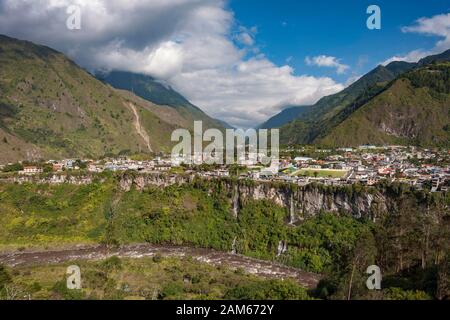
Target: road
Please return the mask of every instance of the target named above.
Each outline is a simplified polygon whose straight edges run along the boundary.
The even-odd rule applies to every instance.
[[[151,257],[158,254],[164,257],[191,257],[197,261],[216,266],[226,266],[232,269],[236,269],[240,268],[248,273],[266,278],[275,279],[285,279],[289,278],[293,279],[306,288],[314,288],[320,279],[320,275],[299,270],[269,261],[260,260],[239,255],[217,251],[210,249],[206,249],[176,246],[163,246],[147,244],[134,244],[122,246],[118,248],[109,248],[103,245],[77,246],[65,249],[38,251],[25,251],[4,253],[0,253],[0,263],[11,267],[22,266],[29,266],[47,264],[57,264],[70,261],[83,260],[100,260],[113,256],[117,256],[121,258],[136,258]]]

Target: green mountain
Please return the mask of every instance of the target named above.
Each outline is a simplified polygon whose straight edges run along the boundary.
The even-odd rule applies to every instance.
[[[328,127],[323,127],[325,122],[332,122],[327,126],[331,126],[335,123],[339,123],[340,119],[335,117],[342,111],[347,108],[354,108],[357,99],[367,99],[380,91],[388,83],[394,79],[400,74],[413,68],[414,64],[399,62],[394,62],[386,66],[381,65],[359,79],[341,92],[322,98],[314,105],[308,108],[308,112],[302,113],[294,120],[285,124],[281,129],[281,142],[288,144],[294,143],[305,144],[311,143]]]
[[[294,106],[286,108],[285,109],[262,124],[257,128],[264,129],[278,128],[288,123],[293,119],[298,118],[303,114],[307,113],[310,107],[311,106]]]
[[[157,105],[126,91],[116,89],[98,80],[62,54],[50,48],[0,35],[0,163],[11,161],[68,157],[98,157],[110,154],[169,151],[171,146],[170,137],[173,130],[180,127],[189,128],[193,125],[188,109],[182,110]]]
[[[388,89],[396,79],[407,73],[430,64],[448,60],[449,51],[442,54],[422,59],[419,63],[393,62],[385,66],[379,66],[364,76],[344,90],[336,94],[324,98],[314,105],[310,107],[309,112],[302,114],[295,120],[285,125],[281,129],[281,139],[282,143],[289,144],[298,143],[302,144],[325,143],[328,145],[338,145],[345,142],[352,145],[359,143],[358,136],[349,129],[349,138],[335,143],[331,143],[330,139],[326,139],[331,132],[355,112]],[[378,143],[382,140],[376,139],[365,139],[366,143]],[[415,139],[416,143],[424,143],[428,142],[433,143],[426,139],[422,141]],[[403,139],[403,143],[412,143],[412,139]],[[401,143],[400,139],[392,139],[388,141],[395,141]],[[428,121],[426,118],[422,121]]]
[[[424,58],[419,61],[417,65],[421,66],[432,63],[441,62],[445,62],[450,61],[450,50],[448,50],[444,52],[436,55],[432,55]]]
[[[116,88],[133,92],[136,95],[155,104],[174,108],[193,124],[193,120],[201,120],[204,124],[207,127],[223,129],[224,125],[220,121],[213,119],[207,115],[200,109],[191,103],[179,93],[171,88],[169,85],[150,76],[120,71],[113,71],[106,74],[99,73],[96,77]]]
[[[384,90],[348,116],[340,123],[324,136],[313,142],[323,145],[332,146],[351,146],[366,144],[382,145],[387,144],[408,144],[412,145],[450,147],[450,62],[441,62],[423,66],[404,74],[388,85]]]

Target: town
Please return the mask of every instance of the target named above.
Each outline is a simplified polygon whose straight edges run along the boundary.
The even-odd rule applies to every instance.
[[[327,185],[338,185],[359,184],[371,186],[383,181],[398,182],[407,184],[418,190],[426,189],[432,192],[445,192],[450,190],[450,150],[424,149],[415,147],[395,146],[378,147],[374,146],[361,146],[357,148],[320,149],[312,147],[289,147],[280,151],[280,160],[271,162],[270,166],[263,166],[257,154],[238,161],[239,165],[185,165],[181,159],[162,154],[144,160],[131,157],[123,156],[98,160],[86,159],[72,159],[12,163],[0,165],[1,177],[16,176],[15,181],[26,181],[27,176],[56,173],[75,172],[100,173],[106,171],[116,172],[125,171],[133,171],[145,173],[194,174],[203,177],[237,177],[241,179],[249,179],[257,181],[280,181],[303,185],[314,183],[319,183]],[[204,160],[208,155],[193,155]],[[54,175],[53,180],[58,183],[58,175]]]

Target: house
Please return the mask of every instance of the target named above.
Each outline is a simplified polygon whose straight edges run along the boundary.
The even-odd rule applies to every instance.
[[[64,159],[65,165],[65,167],[69,169],[73,169],[73,168],[75,161],[71,159],[66,159],[65,161]]]
[[[431,192],[437,192],[438,189],[440,184],[440,179],[437,177],[432,179],[432,187]]]
[[[38,174],[43,172],[43,169],[39,168],[36,166],[25,166],[23,170],[18,172],[20,173],[19,174],[27,175],[31,175]]]
[[[171,164],[159,163],[161,164],[158,164],[154,166],[154,170],[157,171],[163,172],[168,171],[171,169]]]
[[[344,152],[346,152],[350,153],[353,152],[353,148],[340,148],[336,150]]]
[[[377,147],[373,145],[361,145],[363,146],[359,146],[358,149],[361,150],[372,150],[377,149]]]
[[[314,159],[307,157],[296,157],[294,160],[295,162],[300,163],[306,163],[311,161]]]
[[[101,172],[103,171],[102,168],[96,165],[91,163],[91,165],[90,163],[87,167],[87,170],[90,172]]]
[[[259,174],[258,178],[260,179],[264,179],[273,178],[275,175],[271,170],[265,169],[263,170],[259,173]]]
[[[53,163],[52,166],[53,167],[53,171],[58,172],[59,172],[63,171],[64,165],[61,163]]]
[[[216,170],[215,173],[216,176],[221,177],[227,177],[229,176],[229,172],[228,170],[220,169],[221,170]]]

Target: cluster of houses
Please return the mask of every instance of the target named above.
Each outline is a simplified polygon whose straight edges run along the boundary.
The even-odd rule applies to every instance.
[[[387,179],[408,184],[418,189],[422,189],[427,184],[433,192],[450,190],[450,151],[445,151],[422,149],[412,147],[392,146],[382,148],[373,146],[362,146],[358,148],[343,148],[336,150],[319,150],[327,155],[320,160],[306,157],[298,157],[293,159],[291,166],[302,171],[318,173],[314,176],[298,176],[294,178],[300,185],[314,181],[330,185],[359,183],[369,185],[373,185]],[[290,178],[290,174],[280,173],[278,177]]]
[[[276,161],[272,161],[269,166],[264,166],[259,163],[259,157],[250,158],[244,164],[246,169],[239,172],[242,179],[285,181],[303,185],[314,182],[329,185],[341,185],[357,183],[373,185],[384,179],[406,183],[420,190],[426,186],[433,191],[448,191],[450,187],[450,180],[449,151],[428,150],[411,147],[390,146],[381,148],[373,146],[362,146],[358,148],[342,148],[335,150],[314,150],[314,154],[320,154],[317,158],[302,156],[295,157],[285,156]],[[105,171],[124,171],[131,170],[148,173],[169,171],[174,168],[178,168],[183,162],[179,159],[174,159],[168,156],[145,161],[133,160],[124,157],[99,161],[89,160],[78,160],[68,159],[60,161],[49,160],[46,164],[47,169],[50,165],[54,172],[60,172],[68,170],[79,170],[82,163],[83,169],[93,173],[97,173]],[[184,167],[185,171],[207,177],[230,177],[229,166],[213,166],[207,170],[192,166]],[[41,166],[24,166],[23,170],[18,173],[24,175],[34,175],[44,172]],[[282,154],[304,154],[306,149],[290,150]]]
[[[67,159],[59,161],[53,160],[46,161],[46,164],[51,166],[53,172],[61,172],[81,169],[78,163],[84,164],[83,168],[89,172],[95,173],[99,173],[107,170],[115,172],[118,171],[124,171],[131,170],[147,172],[162,171],[169,171],[172,167],[172,163],[168,160],[158,158],[148,161],[137,161],[128,159],[125,157],[121,157],[121,158],[98,161],[90,160],[79,160]],[[21,175],[32,175],[39,174],[44,172],[42,166],[32,165],[23,166],[23,170],[17,172]]]

